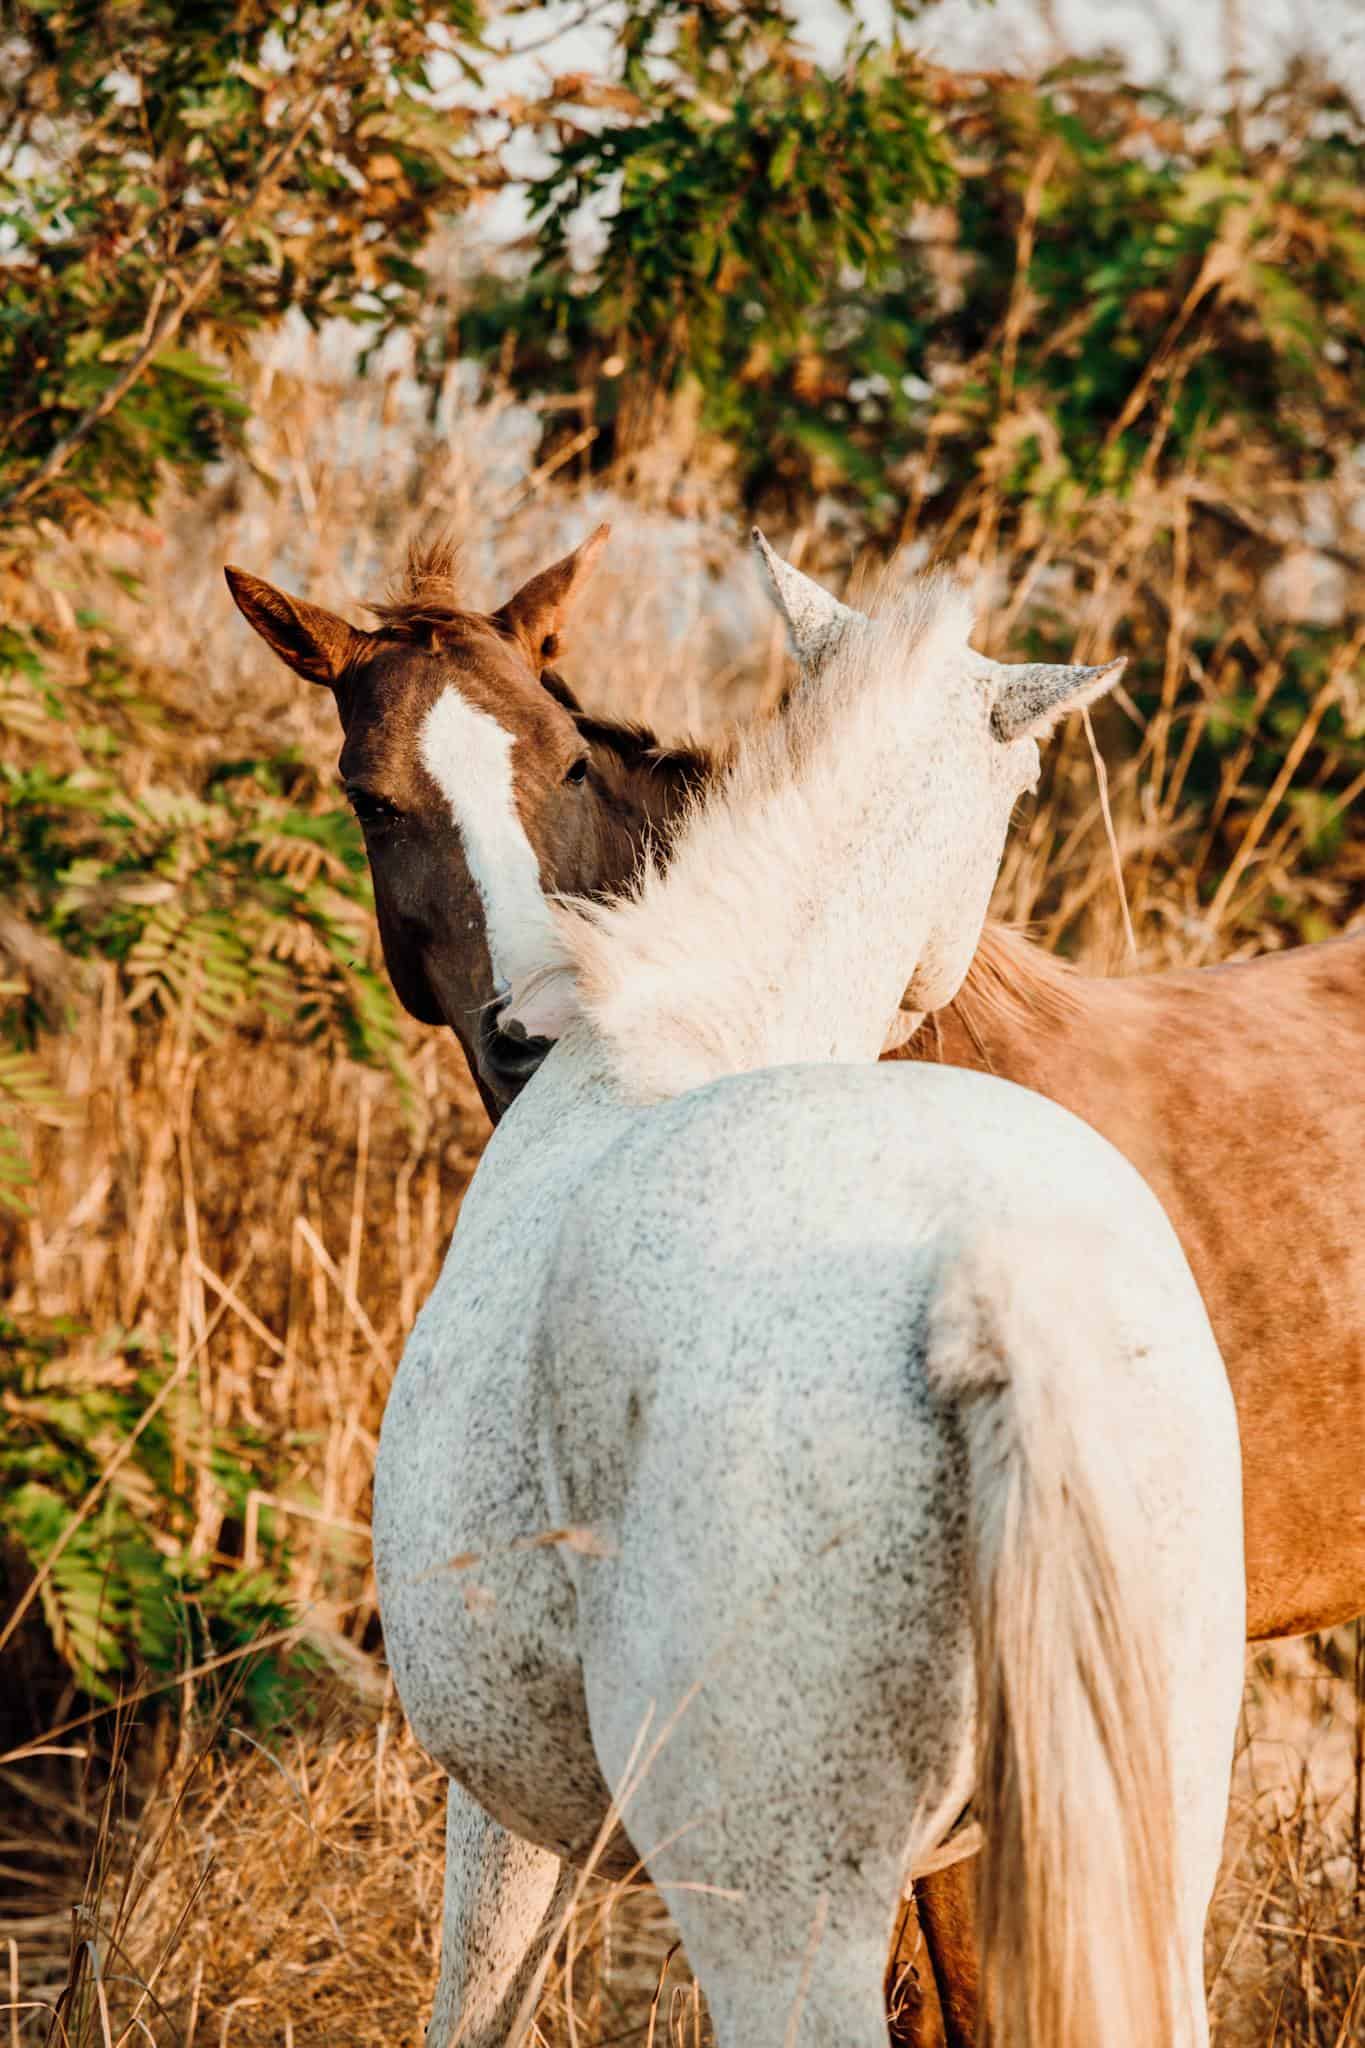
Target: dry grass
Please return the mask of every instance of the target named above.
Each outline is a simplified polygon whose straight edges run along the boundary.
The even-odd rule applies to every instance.
[[[1263,2043],[1272,2048],[1344,2048],[1365,2038],[1365,1871],[1360,1854],[1360,1654],[1365,1632],[1344,1629],[1319,1652],[1311,1642],[1287,1644],[1250,1661],[1243,1742],[1236,1773],[1224,1868],[1208,1942],[1218,2028],[1214,2037],[1227,2048]]]
[[[110,1771],[106,1730],[74,1730],[53,1754],[0,1761],[0,1985],[10,1975],[10,2046],[69,2038],[239,2048],[417,2042],[440,1930],[441,1804],[438,1775],[413,1747],[377,1668],[365,1527],[375,1434],[400,1342],[434,1277],[486,1130],[482,1112],[451,1045],[411,1031],[418,1113],[409,1123],[381,1076],[252,1030],[206,1045],[188,1015],[159,1028],[128,1017],[109,975],[84,988],[59,1078],[82,1112],[78,1126],[41,1133],[36,1214],[12,1233],[0,1260],[11,1306],[106,1325],[144,1323],[192,1352],[213,1421],[251,1424],[278,1446],[274,1492],[292,1514],[297,1603],[337,1671],[312,1717],[266,1754],[237,1734],[197,1760],[184,1752],[194,1718],[167,1711]],[[678,729],[742,715],[781,678],[782,650],[726,516],[675,515],[692,445],[659,446],[630,500],[573,479],[527,477],[531,421],[507,403],[469,405],[452,385],[436,432],[422,426],[400,375],[364,387],[283,346],[266,373],[253,469],[239,464],[205,497],[123,537],[119,555],[147,580],[139,607],[57,543],[32,606],[54,621],[93,601],[132,641],[176,718],[184,766],[291,742],[326,767],[337,751],[331,703],[279,671],[231,610],[220,577],[230,559],[339,606],[380,587],[411,534],[449,525],[465,535],[470,594],[491,599],[606,515],[619,527],[565,665],[587,697]],[[1120,846],[1140,965],[1208,959],[1285,941],[1285,899],[1331,928],[1347,921],[1358,899],[1365,846],[1349,839],[1332,871],[1297,876],[1298,827],[1242,788],[1236,755],[1210,817],[1187,818],[1183,790],[1189,735],[1209,713],[1219,674],[1190,671],[1188,634],[1196,607],[1228,617],[1228,646],[1260,643],[1267,683],[1295,624],[1259,617],[1253,574],[1234,549],[1171,573],[1168,504],[1102,510],[1077,547],[1085,576],[1062,579],[1044,538],[999,561],[989,521],[968,537],[977,567],[1007,595],[990,627],[996,652],[1021,630],[1034,603],[1071,608],[1082,658],[1105,651],[1121,616],[1163,643],[1172,688],[1159,719],[1134,734],[1121,708],[1107,737],[1113,847],[1085,733],[1073,734],[1011,852],[998,903],[1105,969],[1128,958],[1115,855]],[[1304,1651],[1253,1686],[1229,1866],[1211,1941],[1221,2048],[1338,2048],[1365,2036],[1365,1930],[1352,1837],[1354,1683]],[[555,2044],[659,2037],[693,2042],[701,2017],[662,1911],[647,1893],[588,1906],[573,1967],[550,1982],[540,2024]],[[100,1898],[77,1923],[78,1945],[100,1925],[109,2033],[91,1974],[50,2032],[49,2005],[70,1978],[71,1911],[91,1870]],[[74,1710],[37,1661],[5,1666],[53,1727]],[[242,1541],[206,1491],[195,1541],[233,1555]],[[848,568],[832,533],[803,535],[808,562]],[[1216,858],[1227,876],[1211,911],[1199,903],[1198,866]]]
[[[420,2043],[437,1965],[443,1867],[444,1777],[414,1744],[390,1691],[374,1712],[338,1703],[314,1726],[289,1733],[270,1753],[235,1742],[179,1760],[133,1821],[108,1814],[109,1863],[98,1912],[87,1902],[52,1942],[49,1980],[21,1975],[22,1997],[61,2008],[72,2041],[100,2043],[103,2024],[84,1941],[98,1933],[101,1977],[112,2039],[222,2048],[271,2048],[284,2041],[302,2048],[403,2048]],[[652,1891],[589,1884],[540,2001],[540,2029],[557,2042],[643,2039],[674,1936]],[[42,2013],[22,2016],[19,2039],[43,2039]],[[691,2014],[691,1980],[675,1958],[671,1976]],[[97,1839],[91,1863],[100,1869],[104,1844]]]
[[[339,1703],[265,1752],[238,1739],[174,1761],[145,1804],[130,1787],[126,1819],[117,1777],[105,1816],[73,1767],[66,1807],[80,1809],[68,1897],[74,1905],[87,1867],[108,1875],[76,1914],[55,1913],[42,1941],[15,1937],[11,1979],[34,2008],[19,2015],[18,2040],[45,2040],[44,2011],[75,1981],[76,1996],[63,2012],[73,2042],[101,2042],[100,2008],[72,1965],[87,1938],[98,1939],[112,2040],[207,2048],[335,2048],[417,2048],[436,1973],[442,1882],[443,1777],[415,1747],[390,1694],[374,1709]],[[1218,2048],[1342,2048],[1362,2038],[1365,1930],[1346,1833],[1303,1757],[1300,1719],[1275,1788],[1253,1795],[1246,1756],[1239,1771],[1227,1865],[1211,1925],[1209,1951]],[[548,2048],[667,2038],[677,2048],[694,2048],[705,2020],[666,1912],[651,1892],[590,1886],[544,1990],[537,2023]],[[39,1797],[56,1809],[62,1796],[49,1781]]]

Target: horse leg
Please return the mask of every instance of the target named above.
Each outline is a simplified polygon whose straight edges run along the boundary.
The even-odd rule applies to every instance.
[[[458,2036],[460,2048],[517,2048],[509,2033],[531,1980],[555,1934],[579,1873],[550,1852],[525,1842],[495,1823],[453,1779],[448,1786],[443,1929],[440,1974],[425,2048],[450,2048]]]
[[[974,2048],[978,2035],[979,1995],[979,1965],[975,1924],[977,1861],[973,1856],[917,1881],[915,1889],[921,1925],[942,2015],[944,2048]]]
[[[813,1646],[821,1616],[840,1615],[847,1605],[815,1570],[800,1585],[800,1611],[780,1629],[749,1633],[741,1656],[713,1657],[711,1679],[697,1688],[684,1676],[701,1664],[695,1620],[661,1598],[657,1575],[645,1570],[607,1596],[601,1621],[590,1595],[580,1608],[590,1722],[604,1776],[623,1807],[630,1836],[671,1913],[710,2010],[717,2048],[887,2048],[886,1969],[892,1934],[899,1918],[907,1860],[961,1809],[970,1780],[969,1644],[966,1613],[956,1616],[952,1654],[945,1654],[940,1620],[932,1642],[884,1653],[890,1626],[838,1631],[843,1687],[812,1680],[790,1651],[827,1665],[824,1645]],[[902,1666],[925,1679],[912,1702],[899,1688]],[[903,1607],[899,1581],[886,1573],[890,1600]],[[902,1743],[899,1732],[917,1717],[913,1741]],[[935,2036],[920,2029],[916,2048],[930,2048]],[[895,1688],[888,1710],[877,1677]],[[715,1580],[698,1568],[697,1583],[709,1591]]]
[[[1234,1607],[1232,1614],[1194,1640],[1187,1639],[1175,1675],[1169,1740],[1177,1813],[1177,1872],[1183,1940],[1175,1991],[1176,2012],[1189,2012],[1187,2031],[1176,2038],[1178,2048],[1208,2048],[1209,2034],[1204,1974],[1204,1928],[1224,1848],[1237,1705],[1241,1698],[1246,1663],[1240,1616]]]
[[[917,1885],[900,1903],[884,1989],[891,2048],[947,2048],[939,1996],[923,1927]]]
[[[842,1883],[795,1904],[787,1887],[773,1886],[739,1897],[728,1887],[671,1887],[666,1877],[660,1889],[679,1927],[688,1957],[705,1993],[717,2048],[888,2048],[883,1985],[889,1928],[883,1902]]]

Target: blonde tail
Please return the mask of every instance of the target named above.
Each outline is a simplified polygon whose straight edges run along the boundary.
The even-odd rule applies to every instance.
[[[937,1389],[958,1408],[966,1433],[971,1477],[979,1708],[977,1803],[985,1840],[980,1876],[983,2048],[1166,2048],[1173,2042],[1180,1927],[1160,1621],[1148,1588],[1143,1521],[1126,1462],[1106,1446],[1095,1379],[1067,1362],[1075,1291],[1047,1285],[1056,1247],[1023,1230],[1009,1243],[967,1253],[942,1296],[930,1352]],[[1076,1247],[1067,1246],[1068,1269],[1074,1282]]]

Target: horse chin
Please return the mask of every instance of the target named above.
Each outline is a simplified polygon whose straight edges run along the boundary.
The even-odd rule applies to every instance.
[[[917,1010],[899,1010],[888,1027],[881,1050],[883,1057],[900,1050],[913,1038],[923,1024],[925,1011]]]
[[[482,1057],[470,1061],[476,1084],[494,1123],[511,1107],[529,1081],[533,1079],[554,1042],[537,1038],[526,1041],[526,1050],[514,1066],[493,1064]]]
[[[385,964],[393,988],[406,1012],[424,1026],[440,1027],[449,1023],[449,1014],[427,976],[416,947],[406,949],[381,912],[378,921]]]
[[[505,1109],[511,1105],[499,1098],[482,1078],[476,1066],[471,1066],[470,1071],[477,1091],[492,1125],[496,1128]]]

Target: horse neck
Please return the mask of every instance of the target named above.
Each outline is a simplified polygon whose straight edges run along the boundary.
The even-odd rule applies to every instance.
[[[571,1202],[582,1174],[639,1111],[626,1100],[602,1045],[581,1021],[564,1033],[509,1111],[499,1118],[462,1206],[460,1227],[467,1243],[487,1207],[504,1214],[508,1200],[530,1214],[547,1189]]]
[[[797,845],[763,905],[756,904],[750,980],[773,990],[775,999],[755,1004],[754,1024],[765,1049],[755,1065],[816,1058],[861,1061],[878,1057],[906,986],[929,941],[932,907],[939,896],[937,846],[917,822],[933,814],[935,790],[921,766],[925,750],[917,739],[889,724],[881,727],[874,765],[855,743],[847,754],[864,757],[861,772],[832,748],[814,789],[796,790],[792,809],[797,830],[808,819],[805,862]]]
[[[987,919],[965,979],[950,1004],[923,1021],[919,1029],[898,1048],[898,1056],[990,1070],[998,1066],[1033,1085],[1033,1061],[1050,1061],[1058,1046],[1079,1030],[1094,1036],[1093,1014],[1112,986],[1124,987],[1128,984],[1088,979],[1022,931],[998,920]],[[1112,1041],[1118,1026],[1107,1023],[1104,1036]]]

